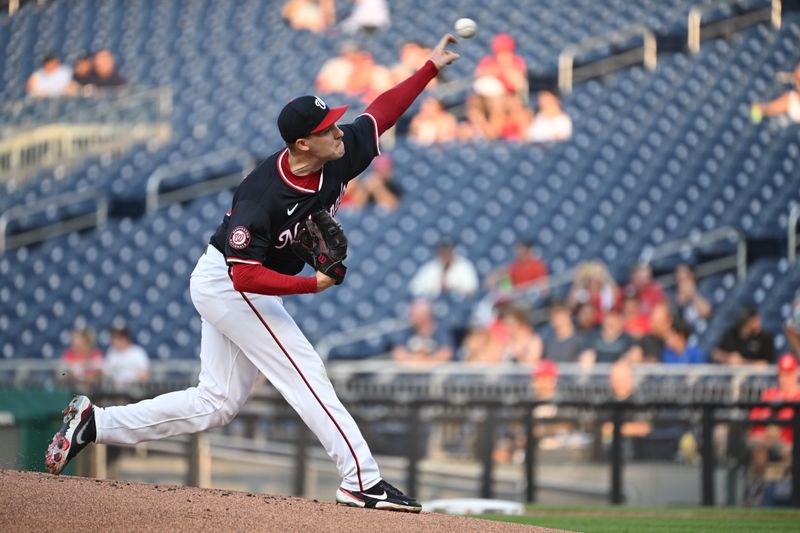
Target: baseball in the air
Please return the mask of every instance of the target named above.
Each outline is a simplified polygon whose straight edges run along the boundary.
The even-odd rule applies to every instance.
[[[460,37],[468,39],[474,36],[477,29],[477,25],[475,21],[469,18],[459,18],[455,23],[454,28],[456,32]]]

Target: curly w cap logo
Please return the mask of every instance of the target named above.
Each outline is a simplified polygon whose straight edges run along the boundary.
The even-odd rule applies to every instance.
[[[324,110],[328,109],[327,108],[327,106],[323,100],[318,97],[315,97],[315,105],[320,108]]]
[[[246,248],[251,243],[251,235],[249,230],[243,226],[237,226],[231,233],[229,239],[229,244],[231,248],[238,250]]]

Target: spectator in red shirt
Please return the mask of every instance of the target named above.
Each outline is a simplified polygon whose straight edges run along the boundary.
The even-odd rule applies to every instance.
[[[477,64],[475,75],[476,79],[487,77],[496,79],[501,83],[507,93],[516,93],[522,96],[526,96],[528,87],[526,63],[522,57],[514,53],[516,45],[514,38],[510,35],[505,33],[498,33],[492,40],[491,46],[492,54],[485,57]]]
[[[546,264],[536,253],[533,243],[528,240],[521,240],[517,243],[515,259],[503,267],[496,270],[487,277],[486,284],[490,288],[508,289],[522,287],[543,279],[548,276],[548,268]]]
[[[773,426],[753,426],[750,433],[752,450],[752,470],[753,480],[757,483],[764,479],[768,462],[788,463],[790,459],[793,440],[793,432],[791,426]],[[779,357],[776,367],[778,374],[778,386],[764,390],[760,400],[773,402],[790,401],[800,401],[800,383],[798,383],[798,360],[792,353],[785,353]],[[756,407],[751,410],[749,418],[753,420],[773,418],[780,420],[792,420],[795,410],[791,407],[785,407],[775,410],[770,407]]]
[[[103,353],[96,348],[94,337],[91,331],[81,328],[75,328],[71,334],[71,343],[69,348],[63,352],[61,360],[65,370],[65,377],[76,383],[89,384],[96,382],[101,376],[103,368]]]
[[[639,303],[639,312],[644,316],[649,317],[655,307],[659,304],[665,301],[665,296],[662,288],[659,283],[653,280],[651,266],[646,263],[639,263],[634,266],[632,270],[629,284],[625,287],[623,292],[626,297],[633,297],[637,299]]]

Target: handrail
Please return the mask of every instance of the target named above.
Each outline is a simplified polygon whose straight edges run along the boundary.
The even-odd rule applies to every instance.
[[[165,180],[192,169],[199,165],[211,165],[221,160],[232,159],[237,161],[242,165],[241,177],[243,180],[256,163],[249,152],[240,148],[227,148],[198,157],[159,167],[148,178],[146,184],[146,213],[159,209],[161,196],[159,190],[161,183]]]
[[[324,337],[316,344],[315,348],[322,360],[327,360],[332,350],[338,347],[379,337],[391,333],[402,331],[410,327],[407,321],[397,318],[389,318],[368,325],[342,332],[338,332],[332,333]]]
[[[702,27],[702,20],[703,16],[720,7],[734,6],[738,4],[737,0],[717,0],[703,4],[694,6],[689,10],[687,22],[687,46],[690,52],[699,53],[703,30],[711,37],[718,36],[728,31],[733,27],[735,29],[769,20],[775,28],[781,28],[782,4],[781,0],[771,0],[770,6],[755,10],[712,23],[705,28]]]
[[[640,255],[640,259],[649,262],[703,246],[717,242],[733,240],[736,244],[736,263],[737,277],[741,280],[747,276],[747,244],[746,239],[742,232],[736,228],[729,226],[724,226],[707,232],[691,235],[685,238],[673,241],[657,246],[647,246]]]
[[[107,89],[100,94],[72,96],[44,99],[37,99],[29,97],[0,103],[0,114],[6,117],[4,127],[8,128],[23,127],[35,127],[49,124],[54,121],[63,122],[69,122],[85,116],[90,116],[93,122],[98,122],[104,113],[118,109],[134,107],[143,103],[155,102],[158,118],[165,120],[171,116],[173,95],[171,86],[162,86],[157,88],[142,89],[125,87],[116,89]],[[13,123],[14,117],[23,113],[27,107],[47,106],[47,121],[18,124]],[[89,104],[84,107],[66,112],[62,112],[62,104],[78,100],[82,103]]]
[[[104,193],[93,190],[85,190],[42,199],[35,203],[15,206],[0,214],[0,254],[11,248],[39,241],[46,236],[55,236],[79,229],[105,224],[108,218],[109,201]],[[8,224],[13,220],[21,218],[53,208],[61,207],[89,199],[94,199],[96,203],[96,209],[93,213],[76,217],[65,222],[61,220],[56,223],[8,237],[6,235]]]
[[[800,221],[800,203],[792,203],[788,217],[787,232],[787,239],[788,249],[787,258],[791,266],[794,265],[797,260],[798,234],[800,230],[797,225]]]
[[[571,93],[574,81],[579,81],[609,71],[605,63],[612,60],[615,65],[615,70],[641,61],[650,70],[655,69],[657,61],[657,47],[655,35],[651,29],[641,24],[635,24],[625,28],[600,36],[590,38],[564,48],[558,56],[558,84],[560,91],[566,94]],[[588,73],[576,76],[574,64],[576,56],[609,45],[619,44],[620,42],[640,35],[643,40],[643,45],[593,63],[601,65],[594,68],[590,65],[581,67],[577,70]]]

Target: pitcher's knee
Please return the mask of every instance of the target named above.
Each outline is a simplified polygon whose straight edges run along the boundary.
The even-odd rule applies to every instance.
[[[241,407],[241,403],[234,401],[228,397],[201,385],[198,389],[198,398],[200,402],[202,411],[207,413],[207,428],[211,428],[226,425],[235,417]]]

